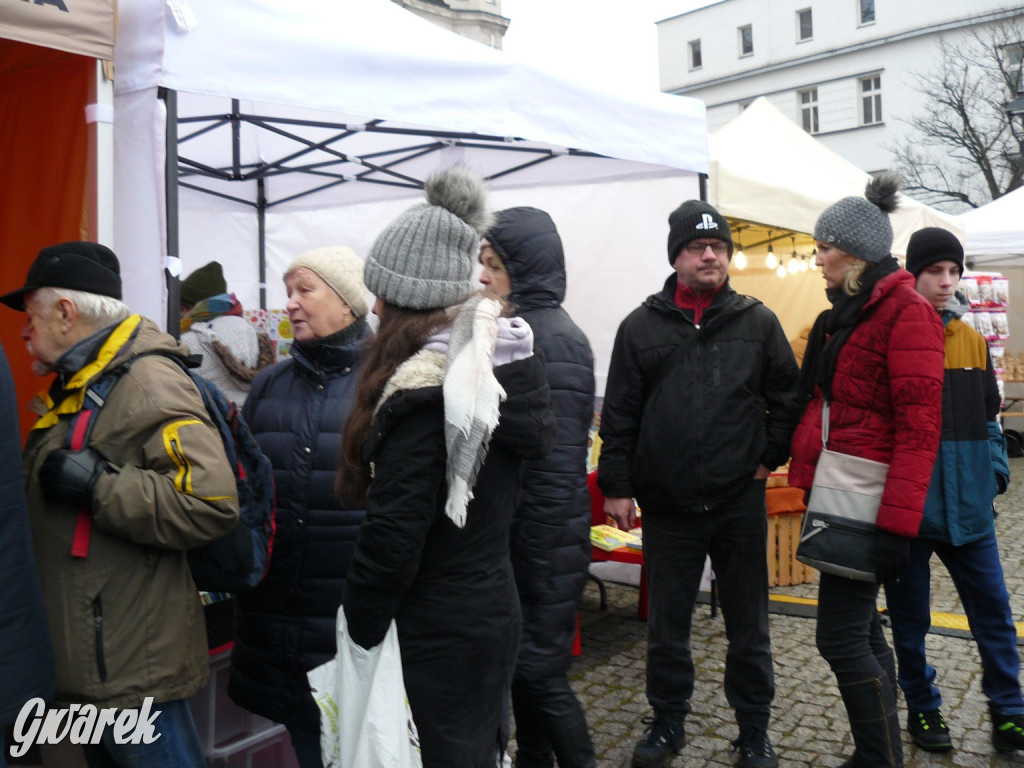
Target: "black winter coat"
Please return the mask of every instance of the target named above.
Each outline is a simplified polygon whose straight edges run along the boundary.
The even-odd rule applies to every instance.
[[[479,768],[493,765],[499,745],[507,735],[506,700],[517,649],[520,615],[508,550],[508,530],[517,502],[521,459],[543,455],[551,446],[555,424],[541,362],[535,356],[495,368],[495,375],[507,394],[468,508],[465,526],[459,529],[445,514],[447,490],[442,386],[436,384],[399,389],[380,406],[364,455],[375,469],[367,503],[367,517],[361,529],[345,591],[344,608],[352,640],[366,648],[380,644],[392,620],[396,620],[409,705],[419,733],[424,768]]]
[[[333,658],[336,652],[336,617],[347,571],[365,510],[340,508],[333,487],[340,457],[342,430],[354,400],[360,366],[360,341],[336,347],[322,347],[315,365],[297,344],[292,349],[292,357],[265,370],[255,379],[242,413],[256,438],[273,465],[277,497],[277,531],[269,571],[256,589],[237,596],[235,639],[228,692],[233,700],[248,710],[284,724],[318,729],[320,714],[310,694],[305,672]]]
[[[0,729],[14,723],[23,705],[30,699],[38,697],[48,702],[53,698],[55,685],[53,655],[38,573],[31,543],[27,514],[25,491],[22,477],[15,389],[6,355],[0,346]]]
[[[788,459],[790,439],[801,413],[797,390],[799,371],[787,339],[775,315],[756,299],[738,294],[725,284],[698,324],[673,302],[678,278],[673,273],[660,293],[652,295],[621,323],[614,343],[602,414],[599,484],[606,497],[636,497],[645,514],[712,512],[749,489],[759,463],[772,470]]]
[[[542,353],[558,426],[553,451],[544,458],[525,462],[521,470],[522,490],[511,532],[511,554],[523,615],[523,626],[515,678],[533,683],[566,673],[571,663],[571,646],[575,631],[575,617],[585,584],[590,557],[590,503],[586,477],[587,438],[594,414],[594,359],[588,339],[561,306],[567,288],[562,243],[549,214],[534,208],[520,207],[502,211],[486,238],[500,256],[511,282],[510,300],[520,317],[527,321],[534,332],[534,347]]]

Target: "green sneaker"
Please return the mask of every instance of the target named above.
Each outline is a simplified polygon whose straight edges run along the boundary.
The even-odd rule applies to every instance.
[[[1010,752],[1024,749],[1024,715],[1002,715],[992,712],[992,719],[993,724],[992,741],[994,748],[999,752]]]
[[[921,749],[931,752],[949,752],[953,747],[948,728],[939,709],[913,712],[908,713],[908,730],[915,744]]]

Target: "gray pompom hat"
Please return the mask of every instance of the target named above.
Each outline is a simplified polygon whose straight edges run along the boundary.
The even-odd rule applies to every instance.
[[[888,214],[896,208],[898,202],[899,178],[894,174],[886,172],[872,178],[865,187],[865,197],[846,197],[833,204],[822,213],[815,224],[814,239],[829,244],[855,257],[870,263],[878,263],[890,255],[893,239],[893,231]]]
[[[480,247],[480,239],[490,226],[492,218],[486,209],[486,191],[482,180],[463,166],[454,166],[429,178],[425,183],[426,201],[407,210],[380,233],[367,256],[364,271],[364,282],[372,294],[389,304],[410,309],[439,309],[459,303],[475,291],[473,274]]]

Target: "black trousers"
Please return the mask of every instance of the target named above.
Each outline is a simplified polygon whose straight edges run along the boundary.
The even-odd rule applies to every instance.
[[[740,726],[766,727],[775,690],[768,617],[768,580],[766,558],[767,524],[763,481],[752,481],[751,488],[725,507],[702,514],[683,514],[660,510],[643,512],[644,553],[650,597],[647,667],[647,698],[656,713],[681,717],[689,713],[695,675],[690,643],[692,619],[706,556],[710,555],[717,582],[728,643],[724,677],[724,692]]]

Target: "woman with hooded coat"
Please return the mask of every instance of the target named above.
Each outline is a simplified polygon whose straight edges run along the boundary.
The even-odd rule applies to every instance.
[[[481,283],[490,291],[508,301],[533,330],[535,348],[543,354],[553,407],[559,422],[553,451],[546,457],[523,464],[522,490],[511,533],[511,554],[523,615],[523,629],[511,693],[516,726],[517,768],[551,768],[553,755],[560,768],[594,768],[595,758],[584,713],[567,680],[577,616],[590,560],[590,502],[586,476],[587,439],[594,413],[594,360],[588,339],[561,305],[565,297],[566,279],[562,243],[554,222],[546,212],[528,206],[499,211],[483,242]]]
[[[890,255],[893,233],[888,213],[895,208],[898,182],[891,174],[871,179],[863,197],[846,197],[826,209],[815,224],[816,264],[820,266],[832,308],[820,314],[810,332],[801,374],[801,390],[807,405],[793,438],[789,484],[810,490],[822,448],[823,400],[829,403],[828,449],[889,465],[876,524],[876,582],[860,581],[824,572],[820,574],[816,636],[817,648],[834,673],[848,716],[855,746],[854,755],[842,765],[848,768],[902,767],[901,731],[897,710],[894,655],[884,636],[876,604],[881,582],[897,581],[908,565],[910,539],[917,536],[939,440],[944,361],[943,329],[934,310],[915,290],[915,279]]]
[[[539,457],[550,449],[555,425],[542,364],[533,354],[531,329],[520,320],[501,317],[502,303],[473,292],[472,275],[481,233],[488,223],[482,182],[458,166],[427,180],[426,202],[407,211],[381,232],[367,258],[364,279],[376,299],[380,327],[368,350],[354,410],[345,430],[339,492],[357,504],[364,497],[367,516],[361,528],[344,593],[343,608],[351,641],[366,649],[380,644],[393,620],[396,624],[408,701],[418,731],[424,768],[492,768],[503,753],[507,742],[506,698],[518,644],[520,613],[508,551],[508,533],[518,497],[521,460]]]

